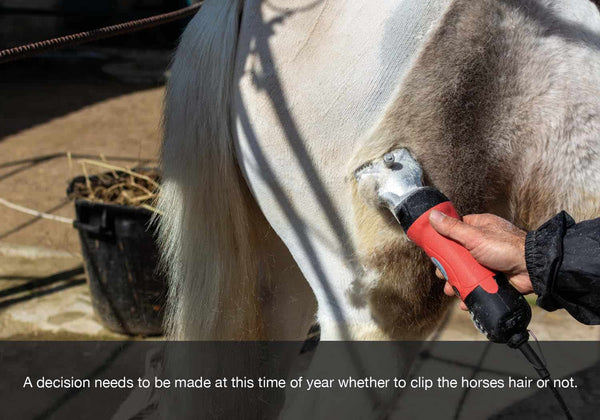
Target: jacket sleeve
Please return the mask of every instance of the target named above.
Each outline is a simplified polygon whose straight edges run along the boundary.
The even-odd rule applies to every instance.
[[[567,213],[563,211],[548,221],[538,229],[527,234],[525,249],[526,264],[534,291],[538,296],[537,305],[548,311],[564,308],[576,319],[585,324],[600,324],[600,218],[576,223]]]

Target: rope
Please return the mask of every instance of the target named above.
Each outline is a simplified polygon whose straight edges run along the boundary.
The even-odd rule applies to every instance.
[[[157,26],[187,17],[196,13],[203,3],[201,2],[185,7],[175,11],[137,20],[64,36],[7,49],[0,50],[0,64],[28,57],[41,52],[78,45],[84,43],[116,36]]]
[[[27,208],[10,202],[4,199],[0,198],[0,204],[1,204],[9,208],[19,212],[45,219],[64,223],[69,224],[73,224],[73,220],[65,217],[50,214]]]

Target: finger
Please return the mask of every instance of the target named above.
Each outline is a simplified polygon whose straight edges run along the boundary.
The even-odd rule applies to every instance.
[[[449,296],[455,296],[455,294],[454,290],[451,285],[447,282],[446,282],[444,286],[444,293]]]
[[[464,311],[468,311],[468,309],[466,305],[462,300],[460,303],[460,308]]]
[[[534,292],[533,291],[531,281],[528,275],[518,275],[510,278],[509,281],[520,293],[526,295]]]
[[[441,212],[436,210],[432,210],[429,217],[430,223],[437,232],[459,243],[469,250],[474,248],[481,242],[481,233],[479,229],[469,225],[457,219],[448,216]]]
[[[489,225],[495,221],[495,216],[488,214],[470,214],[462,216],[462,221],[468,225],[475,226],[479,227]]]
[[[435,273],[435,274],[439,279],[444,280],[444,277],[440,270],[436,268]]]

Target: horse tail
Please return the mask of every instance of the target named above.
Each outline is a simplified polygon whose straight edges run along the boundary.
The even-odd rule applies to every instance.
[[[169,283],[165,323],[167,332],[173,339],[256,339],[260,337],[259,309],[257,296],[258,270],[255,241],[252,218],[257,207],[242,179],[235,159],[230,115],[236,47],[243,0],[208,0],[186,28],[174,58],[165,100],[164,135],[162,150],[163,182],[157,206],[162,215],[158,228],[162,267],[167,270]]]

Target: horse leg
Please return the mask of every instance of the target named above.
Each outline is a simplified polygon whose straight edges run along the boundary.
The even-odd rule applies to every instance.
[[[261,303],[263,330],[264,337],[269,340],[285,341],[290,340],[302,342],[306,339],[309,329],[316,321],[317,306],[313,292],[286,246],[269,226],[261,243],[262,251],[264,255],[261,274],[259,299]]]

